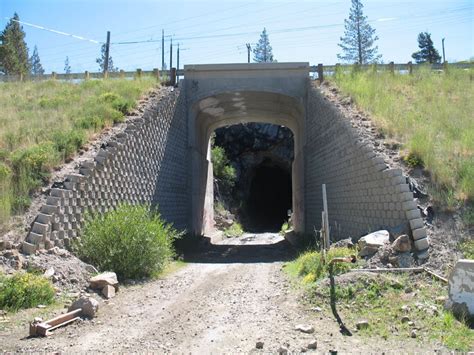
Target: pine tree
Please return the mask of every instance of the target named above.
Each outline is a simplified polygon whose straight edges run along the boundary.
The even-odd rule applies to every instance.
[[[438,52],[434,47],[433,42],[431,38],[431,34],[426,32],[421,32],[418,36],[418,45],[421,50],[412,54],[412,58],[418,63],[425,63],[427,62],[431,64],[435,63],[439,63],[441,61],[441,57]]]
[[[19,22],[19,17],[16,12],[11,20],[8,23],[3,31],[0,35],[0,64],[3,68],[4,74],[15,75],[27,75],[30,71],[29,64],[28,49],[25,40],[25,33]]]
[[[33,76],[39,76],[43,75],[45,71],[44,70],[40,61],[40,58],[38,53],[37,46],[35,45],[33,53],[29,60],[30,66],[30,71]]]
[[[96,59],[96,61],[99,65],[100,71],[103,72],[104,70],[104,66],[106,58],[105,59],[106,50],[106,46],[104,43],[101,48],[101,55],[100,57]],[[109,53],[108,68],[108,72],[117,72],[118,70],[118,68],[114,67],[112,58]]]
[[[348,19],[345,19],[345,29],[344,36],[340,38],[341,43],[337,44],[342,48],[343,53],[336,56],[345,62],[364,64],[377,62],[382,56],[377,54],[378,50],[377,46],[374,47],[374,42],[379,39],[375,34],[375,30],[368,24],[367,17],[363,13],[363,5],[360,0],[353,0]]]
[[[71,74],[71,67],[69,63],[69,59],[67,55],[66,57],[65,61],[65,65],[64,70],[65,74]]]
[[[253,50],[254,55],[254,59],[252,59],[256,62],[273,62],[275,61],[273,57],[272,48],[270,44],[268,35],[266,31],[266,28],[264,28],[260,36],[259,42],[258,42],[256,46]]]

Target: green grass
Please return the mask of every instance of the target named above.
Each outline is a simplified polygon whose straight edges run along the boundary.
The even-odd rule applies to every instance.
[[[19,272],[11,276],[0,275],[0,309],[11,311],[17,311],[18,309],[35,307],[40,304],[46,305],[51,304],[54,302],[55,291],[50,281],[40,275],[26,272]]]
[[[90,80],[78,84],[57,81],[0,83],[0,128],[0,225],[6,222],[11,214],[22,213],[29,204],[29,195],[46,181],[52,168],[59,165],[72,156],[89,139],[104,128],[122,121],[126,113],[135,107],[138,99],[158,82],[154,79],[147,76],[139,80]]]
[[[470,239],[471,240],[466,240],[460,243],[459,246],[460,249],[463,254],[464,258],[470,259],[474,259],[474,240]]]
[[[244,233],[244,231],[242,225],[238,222],[234,222],[231,226],[224,230],[224,235],[229,238],[234,237],[239,237],[243,235]]]
[[[408,166],[423,166],[430,172],[433,184],[433,196],[450,208],[460,202],[474,201],[474,121],[473,117],[474,107],[474,86],[471,79],[473,71],[450,68],[447,73],[432,72],[428,67],[416,69],[412,75],[397,74],[393,75],[387,72],[366,71],[339,73],[330,79],[346,94],[352,97],[357,105],[370,113],[378,128],[390,139],[398,140],[403,143],[403,153]]]

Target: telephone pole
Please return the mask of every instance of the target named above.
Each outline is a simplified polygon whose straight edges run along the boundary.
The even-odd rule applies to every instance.
[[[170,65],[169,70],[171,70],[172,66],[173,49],[173,47],[172,39],[171,37],[170,46]]]
[[[180,45],[178,42],[177,49],[177,71],[179,70],[179,66],[180,54]]]
[[[250,57],[251,47],[250,43],[248,43],[246,44],[248,55],[248,63],[250,63]]]
[[[442,45],[443,59],[443,63],[447,62],[446,61],[445,56],[445,48],[444,41],[445,43],[445,38],[442,38]]]
[[[162,65],[161,69],[164,70],[165,63],[164,48],[165,48],[164,45],[164,29],[162,29]]]
[[[107,36],[105,52],[105,60],[103,70],[105,75],[108,71],[109,60],[110,46],[110,31],[107,31]]]

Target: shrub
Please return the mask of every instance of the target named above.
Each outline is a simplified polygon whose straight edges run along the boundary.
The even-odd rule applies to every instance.
[[[0,275],[0,309],[15,311],[22,308],[27,308],[34,307],[40,304],[50,304],[53,302],[55,293],[53,286],[47,279],[41,276],[30,273],[18,273],[12,276],[4,276]]]
[[[244,231],[241,224],[237,222],[234,222],[230,227],[224,230],[224,235],[229,238],[232,237],[239,237],[243,235]]]
[[[174,240],[182,235],[169,224],[165,223],[157,211],[145,206],[120,205],[116,210],[108,212],[102,215],[89,216],[83,230],[81,238],[72,246],[80,258],[96,266],[103,271],[107,270],[114,271],[120,279],[132,279],[152,276],[162,271],[164,267],[174,254],[172,244]]]
[[[75,130],[65,131],[58,131],[54,132],[53,136],[53,140],[55,148],[61,155],[65,159],[69,157],[79,149],[86,141],[86,137],[84,132]]]
[[[474,240],[465,240],[459,244],[460,249],[463,254],[464,258],[470,259],[474,259]]]
[[[214,146],[211,151],[211,158],[214,172],[214,176],[218,179],[224,189],[231,189],[235,185],[236,179],[236,173],[235,169],[231,166],[228,158],[223,148],[218,146]]]

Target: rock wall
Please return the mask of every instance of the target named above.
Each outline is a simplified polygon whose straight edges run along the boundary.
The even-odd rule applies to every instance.
[[[62,185],[53,187],[45,205],[43,205],[22,247],[24,252],[32,253],[39,248],[50,248],[54,246],[69,246],[71,240],[77,236],[83,223],[86,211],[105,212],[114,208],[121,202],[134,204],[143,203],[158,204],[160,212],[164,218],[180,229],[187,229],[189,219],[189,207],[188,198],[189,194],[188,173],[186,107],[184,93],[177,90],[170,92],[160,100],[147,107],[141,117],[128,124],[124,132],[117,135],[102,148],[93,161],[83,163],[78,174],[69,175]]]
[[[325,183],[327,188],[329,222],[332,240],[350,237],[358,237],[366,233],[379,229],[387,229],[397,233],[408,232],[412,235],[416,250],[424,250],[428,248],[428,241],[421,216],[405,178],[400,169],[389,169],[383,158],[376,156],[369,143],[362,141],[334,105],[327,101],[319,91],[309,85],[307,102],[305,161],[305,210],[306,232],[321,228],[321,212],[323,208],[321,185]]]

